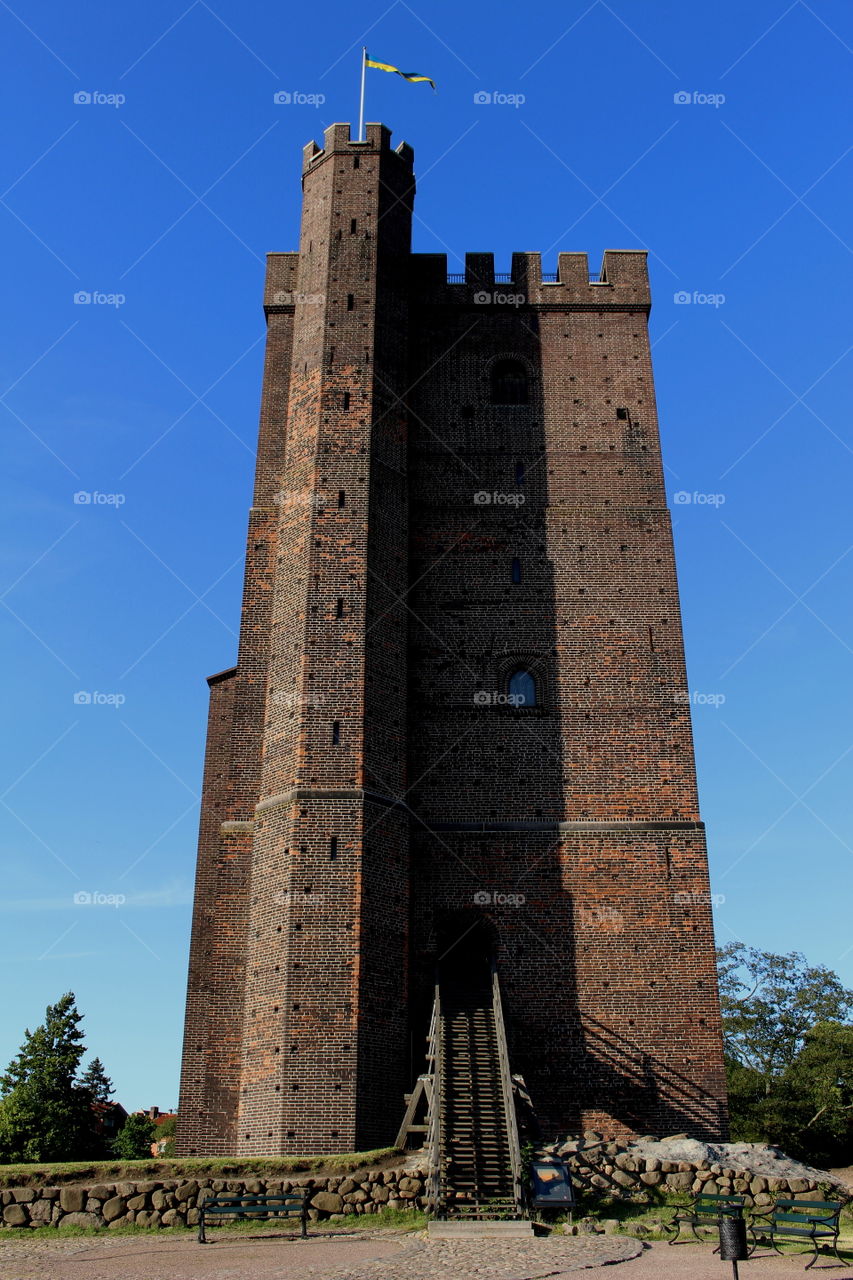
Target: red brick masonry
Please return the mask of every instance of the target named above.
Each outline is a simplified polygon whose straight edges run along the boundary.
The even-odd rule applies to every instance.
[[[212,679],[181,1091],[179,1153],[255,1155],[357,1150],[393,1142],[405,1092],[422,1068],[437,962],[452,966],[454,943],[469,933],[492,951],[501,975],[514,1071],[522,1073],[545,1131],[597,1128],[608,1134],[685,1131],[699,1137],[725,1137],[726,1101],[704,829],[699,817],[675,565],[660,452],[647,324],[651,300],[644,252],[606,252],[599,279],[591,281],[585,254],[560,254],[557,280],[543,280],[538,253],[514,253],[510,278],[496,278],[491,254],[467,254],[465,276],[448,280],[445,256],[410,253],[414,154],[377,123],[358,144],[342,124],[305,149],[300,252],[269,255],[265,302],[269,331],[238,664]],[[509,680],[520,666],[536,679],[536,706],[512,705]]]

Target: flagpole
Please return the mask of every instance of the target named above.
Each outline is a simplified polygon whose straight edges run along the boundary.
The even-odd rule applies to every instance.
[[[359,143],[363,141],[365,85],[365,78],[367,55],[367,49],[363,46],[362,51],[361,80],[360,93],[359,123],[358,138]]]

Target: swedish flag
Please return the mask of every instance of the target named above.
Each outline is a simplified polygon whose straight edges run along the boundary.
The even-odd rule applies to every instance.
[[[406,80],[410,82],[425,82],[430,84],[434,91],[436,90],[435,82],[428,76],[415,72],[403,71],[387,63],[369,59],[365,49],[365,66],[369,68],[377,69],[399,75]]]

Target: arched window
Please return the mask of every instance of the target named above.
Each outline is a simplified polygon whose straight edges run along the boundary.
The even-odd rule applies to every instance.
[[[491,403],[498,405],[526,405],[528,401],[528,381],[527,372],[523,364],[516,360],[499,360],[491,368]]]
[[[535,677],[527,668],[519,667],[511,673],[508,683],[508,691],[513,701],[513,705],[527,707],[533,707],[537,705],[537,689]]]

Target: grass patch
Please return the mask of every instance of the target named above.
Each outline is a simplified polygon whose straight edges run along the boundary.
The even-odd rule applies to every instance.
[[[395,1148],[384,1148],[364,1152],[251,1159],[228,1157],[153,1159],[134,1161],[117,1160],[88,1162],[10,1164],[0,1165],[0,1188],[77,1183],[179,1179],[239,1178],[257,1176],[279,1176],[302,1173],[331,1176],[357,1170],[390,1167],[402,1160],[402,1153]]]
[[[18,1240],[25,1243],[34,1239],[49,1239],[81,1237],[90,1238],[137,1236],[188,1237],[197,1234],[197,1226],[176,1225],[168,1227],[138,1226],[134,1224],[122,1224],[116,1228],[71,1226],[46,1226],[3,1231],[1,1240]],[[428,1221],[427,1215],[419,1210],[386,1209],[373,1213],[348,1215],[341,1221],[308,1222],[308,1235],[343,1234],[353,1231],[386,1230],[390,1229],[408,1233],[425,1229]],[[278,1219],[230,1222],[213,1226],[207,1223],[208,1239],[213,1242],[220,1237],[247,1235],[284,1233],[298,1236],[300,1231],[299,1221],[284,1218]]]

